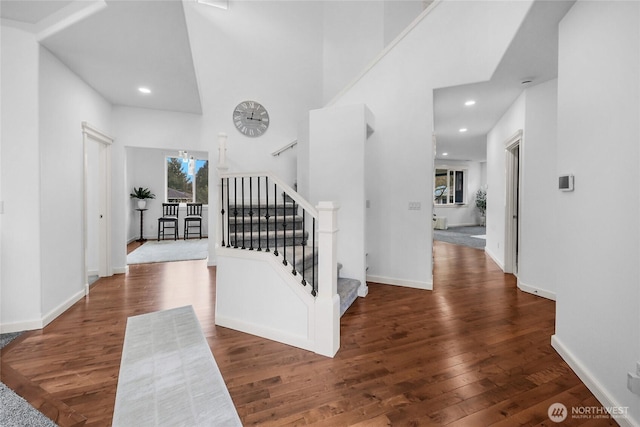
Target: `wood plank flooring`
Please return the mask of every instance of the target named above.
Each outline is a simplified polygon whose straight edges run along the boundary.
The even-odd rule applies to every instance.
[[[550,346],[550,338],[554,331],[555,302],[518,291],[513,276],[504,274],[481,250],[435,242],[434,292],[370,283],[368,297],[358,299],[341,319],[341,349],[333,359],[214,325],[215,289],[215,268],[207,268],[205,260],[130,266],[129,274],[100,279],[87,296],[44,329],[28,332],[2,350],[0,366],[2,380],[62,426],[107,426],[111,425],[126,320],[128,316],[192,304],[244,425],[390,426],[515,426],[553,426],[546,413],[551,403],[559,402],[568,407],[599,405],[595,398]],[[576,426],[617,425],[611,420],[569,419],[561,425]]]

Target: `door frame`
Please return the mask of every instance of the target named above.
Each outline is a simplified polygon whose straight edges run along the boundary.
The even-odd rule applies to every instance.
[[[99,192],[100,207],[104,209],[99,226],[98,234],[101,257],[99,255],[99,275],[103,277],[113,275],[113,270],[111,257],[112,249],[111,237],[112,233],[111,212],[111,149],[114,139],[85,122],[82,122],[83,144],[83,259],[85,290],[85,294],[89,295],[88,264],[88,180],[89,161],[88,144],[95,142],[102,144],[100,151],[100,163]]]
[[[506,197],[505,202],[505,245],[504,272],[513,274],[517,276],[518,270],[518,251],[520,232],[521,194],[522,171],[523,131],[521,128],[505,142],[505,164],[506,168],[505,193]]]

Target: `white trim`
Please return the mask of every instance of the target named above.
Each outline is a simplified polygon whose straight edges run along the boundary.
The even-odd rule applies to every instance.
[[[82,237],[83,253],[83,262],[85,290],[87,296],[89,291],[88,282],[88,267],[87,263],[88,257],[87,253],[88,249],[87,232],[88,217],[87,198],[88,191],[87,187],[88,177],[88,151],[87,144],[92,140],[104,145],[104,157],[100,161],[104,160],[104,176],[100,177],[101,192],[104,198],[104,220],[101,222],[106,229],[100,231],[100,234],[104,236],[105,241],[101,242],[104,246],[104,263],[107,265],[102,265],[102,256],[100,262],[100,268],[103,269],[106,276],[110,276],[114,274],[114,270],[112,264],[112,226],[111,222],[112,212],[112,191],[111,187],[112,179],[111,154],[111,149],[114,139],[84,121],[81,123],[83,138],[83,233]]]
[[[367,282],[373,282],[382,284],[398,286],[407,287],[426,290],[433,290],[433,283],[428,281],[418,281],[402,279],[386,277],[382,276],[371,275],[367,275],[366,278]]]
[[[391,51],[428,15],[432,12],[432,10],[440,4],[442,0],[435,0],[411,23],[391,42],[377,55],[361,73],[344,88],[330,101],[324,107],[328,107],[334,104],[341,98],[352,88]]]
[[[44,327],[50,323],[80,300],[85,296],[85,289],[82,289],[68,299],[57,307],[53,309],[43,317],[42,322],[42,327]]]
[[[540,288],[523,283],[518,277],[517,282],[517,286],[521,291],[555,301],[556,299],[556,293]]]
[[[23,321],[5,324],[0,324],[0,333],[7,333],[41,329],[46,326],[84,297],[86,292],[84,288],[77,292],[61,304],[50,311],[40,319],[36,319],[28,321]]]
[[[555,333],[551,338],[551,345],[593,394],[600,403],[605,407],[624,407],[612,397],[586,366],[571,352],[558,336]],[[627,416],[618,418],[614,418],[619,425],[625,427],[640,426],[640,420],[629,418],[631,414],[627,414]]]
[[[0,325],[0,333],[10,333],[41,329],[43,327],[41,318],[36,320],[23,321],[12,323],[6,323]]]
[[[490,249],[485,246],[485,253],[497,264],[500,269],[504,271],[504,265],[499,260],[497,256],[493,253],[492,253]]]
[[[281,331],[265,327],[255,323],[246,322],[236,318],[232,318],[216,313],[215,320],[216,325],[225,327],[278,342],[282,343],[310,351],[316,352],[315,343],[307,338],[284,333]]]
[[[129,272],[129,266],[127,265],[124,267],[114,267],[113,270],[113,274],[128,274]]]
[[[505,142],[505,181],[506,185],[505,192],[505,220],[504,263],[502,268],[505,273],[511,273],[517,276],[517,261],[515,257],[515,242],[516,236],[520,236],[520,226],[521,222],[519,217],[522,211],[520,208],[522,197],[518,197],[518,205],[517,209],[518,217],[516,222],[517,228],[514,235],[514,220],[513,216],[515,216],[513,195],[515,190],[514,185],[514,161],[513,150],[518,148],[518,185],[522,189],[523,163],[523,149],[524,145],[523,134],[523,130],[519,129],[509,138]]]

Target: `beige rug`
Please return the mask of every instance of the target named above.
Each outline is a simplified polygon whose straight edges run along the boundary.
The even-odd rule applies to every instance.
[[[112,425],[116,427],[145,426],[243,426],[193,310],[191,306],[178,308],[130,317],[127,323]]]

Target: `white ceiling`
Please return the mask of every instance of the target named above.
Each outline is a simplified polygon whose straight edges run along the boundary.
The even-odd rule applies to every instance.
[[[526,87],[538,84],[557,77],[558,37],[558,23],[570,8],[575,1],[538,1],[533,4],[526,18],[497,68],[491,80],[486,82],[434,90],[434,124],[437,148],[436,159],[486,161],[486,135]],[[476,105],[469,107],[463,105],[468,100],[476,100]],[[460,133],[459,128],[467,128],[468,132]],[[526,80],[532,80],[527,84],[521,84]],[[446,152],[449,156],[442,156]]]
[[[73,1],[1,0],[0,11],[3,21],[29,28],[36,33],[40,42],[71,69],[113,104],[194,113],[202,113],[201,105],[182,4],[181,0],[79,0]],[[557,74],[557,31],[558,23],[575,1],[540,1],[534,3],[527,17],[490,81],[456,87],[437,89],[434,94],[434,119],[438,159],[448,159],[486,161],[486,135],[526,86],[520,83],[526,79],[531,79],[533,85],[555,78]],[[150,95],[142,95],[136,90],[140,86],[147,86],[154,92]],[[471,98],[477,101],[474,107],[465,107],[463,103]],[[458,130],[463,126],[469,131],[462,135]],[[443,151],[450,154],[442,157]]]
[[[113,104],[155,109],[194,113],[202,113],[197,82],[188,37],[182,0],[145,1],[127,0],[26,1],[2,0],[0,11],[2,18],[32,25],[33,31],[37,33],[40,43]],[[136,89],[144,85],[152,90],[151,95],[143,95]],[[82,8],[90,12],[81,13]]]

